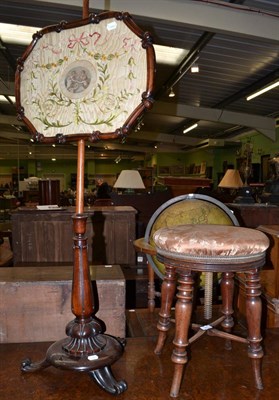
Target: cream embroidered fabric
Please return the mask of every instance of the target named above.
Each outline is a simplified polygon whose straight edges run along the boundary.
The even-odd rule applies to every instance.
[[[142,101],[142,93],[146,91],[147,81],[147,62],[146,51],[142,46],[141,39],[128,28],[124,22],[113,18],[109,18],[97,24],[91,24],[57,32],[49,32],[43,35],[37,42],[25,62],[21,77],[21,90],[20,101],[24,109],[25,116],[31,121],[37,131],[41,133],[46,137],[52,137],[58,134],[84,134],[99,131],[103,133],[113,132],[122,127],[127,119]]]
[[[213,225],[181,225],[168,228],[162,228],[155,232],[153,239],[158,250],[162,249],[165,252],[179,253],[196,257],[231,257],[229,256],[240,257],[254,255],[265,252],[269,245],[269,240],[265,234],[254,229],[233,226]]]

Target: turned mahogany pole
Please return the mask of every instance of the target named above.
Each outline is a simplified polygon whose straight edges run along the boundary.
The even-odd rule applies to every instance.
[[[76,213],[79,214],[83,213],[84,207],[84,166],[85,146],[85,142],[82,138],[78,142],[78,150],[77,171],[77,183],[76,204]],[[83,2],[82,17],[85,18],[89,16],[89,0],[83,0]]]
[[[78,141],[77,168],[76,206],[76,213],[73,217],[74,245],[74,264],[72,290],[72,313],[76,316],[76,320],[69,323],[66,328],[66,333],[71,339],[68,343],[64,345],[64,350],[74,355],[86,352],[91,353],[94,348],[92,345],[92,334],[93,336],[101,331],[99,324],[91,317],[94,311],[94,302],[90,274],[88,263],[86,228],[87,215],[83,214],[84,210],[84,170],[85,148],[85,142],[83,138]],[[88,1],[83,1],[83,16],[88,15]]]
[[[72,293],[72,313],[79,319],[89,318],[94,310],[93,297],[90,275],[88,266],[87,247],[87,238],[84,236],[86,231],[86,223],[87,217],[83,215],[84,207],[84,169],[85,147],[85,141],[81,138],[78,142],[77,167],[76,207],[76,214],[73,218],[73,225],[75,237],[74,240],[74,269]],[[89,0],[83,0],[83,18],[87,17],[89,13]]]
[[[94,310],[94,303],[91,283],[90,274],[88,266],[87,246],[86,227],[87,215],[83,214],[84,208],[84,167],[85,147],[85,143],[83,139],[78,141],[77,177],[76,209],[76,215],[73,216],[73,228],[75,236],[74,239],[74,269],[72,293],[72,312],[79,320],[83,321],[86,319],[90,318]],[[69,335],[71,335],[70,330]]]
[[[89,15],[89,0],[83,0],[83,15],[82,13],[83,18],[87,18]]]
[[[76,213],[78,214],[82,214],[84,209],[84,165],[85,147],[85,143],[83,139],[78,140],[78,150],[77,171],[77,179],[76,206]]]

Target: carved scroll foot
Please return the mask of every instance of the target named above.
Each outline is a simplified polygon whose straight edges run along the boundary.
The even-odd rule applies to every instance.
[[[114,378],[111,369],[111,365],[121,357],[126,343],[125,339],[119,338],[104,334],[98,334],[94,339],[95,349],[92,349],[92,352],[77,353],[76,356],[65,350],[71,338],[67,338],[52,344],[47,351],[45,359],[39,362],[33,362],[29,359],[24,360],[21,365],[21,370],[24,372],[34,372],[51,366],[63,369],[68,369],[83,372],[87,372],[90,377],[104,390],[111,394],[117,395],[124,392],[127,388],[126,382],[122,380],[118,381]]]
[[[116,381],[113,375],[110,367],[107,366],[101,369],[91,371],[88,373],[91,378],[93,378],[96,383],[104,390],[111,394],[116,395],[123,393],[127,388],[127,384],[124,380]]]
[[[32,362],[31,359],[27,358],[28,359],[23,360],[21,364],[21,370],[24,372],[33,372],[44,369],[50,366],[51,364],[45,359],[39,362]]]

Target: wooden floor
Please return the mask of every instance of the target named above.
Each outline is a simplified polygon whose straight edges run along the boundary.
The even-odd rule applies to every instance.
[[[190,360],[185,373],[179,399],[188,400],[256,400],[273,400],[279,397],[278,373],[279,365],[279,329],[265,331],[264,346],[265,354],[263,362],[263,378],[265,387],[262,392],[255,389],[246,347],[242,344],[233,342],[233,351],[225,351],[223,339],[205,336],[191,346]],[[115,397],[100,389],[89,377],[86,373],[61,370],[51,367],[37,373],[21,373],[20,368],[20,362],[28,356],[34,361],[42,360],[50,344],[46,343],[29,344],[0,344],[0,400],[7,400],[106,400]],[[128,387],[127,391],[117,397],[121,400],[164,400],[169,398],[169,392],[172,374],[172,365],[170,358],[172,347],[172,328],[163,353],[160,357],[153,353],[156,340],[156,331],[157,311],[152,315],[146,310],[138,309],[127,313],[127,331],[129,335],[124,354],[112,367],[115,377],[126,380]]]

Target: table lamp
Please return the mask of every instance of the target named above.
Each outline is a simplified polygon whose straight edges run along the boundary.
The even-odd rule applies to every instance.
[[[140,174],[137,170],[122,170],[114,185],[114,188],[119,189],[126,189],[124,193],[134,193],[135,189],[145,189],[145,186],[143,182],[142,178]]]
[[[227,169],[227,170],[224,176],[218,185],[218,187],[223,188],[234,189],[238,189],[243,186],[243,182],[242,181],[238,170],[232,169]]]

